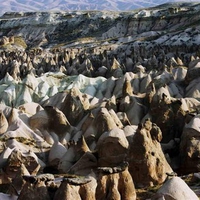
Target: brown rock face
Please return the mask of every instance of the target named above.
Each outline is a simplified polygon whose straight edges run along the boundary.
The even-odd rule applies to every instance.
[[[165,143],[169,142],[170,140],[181,136],[185,121],[185,117],[186,113],[182,110],[181,105],[181,101],[177,100],[173,101],[169,99],[168,98],[165,94],[162,94],[162,99],[161,99],[157,102],[152,102],[151,105],[150,112],[152,116],[152,121],[156,123],[162,131],[162,142]]]
[[[38,181],[36,184],[32,184],[28,182],[25,184],[22,190],[18,199],[19,200],[25,200],[23,199],[30,200],[36,200],[34,199],[43,200],[50,200],[50,196],[49,196],[47,188],[44,182],[45,181]]]
[[[96,200],[123,200],[136,200],[136,196],[135,187],[131,176],[128,170],[128,168],[126,168],[121,171],[113,173],[109,173],[101,171],[99,175],[97,184],[96,193]],[[109,170],[113,171],[112,168]]]
[[[79,91],[79,89],[74,87],[74,88],[71,89],[67,95],[60,110],[64,113],[68,120],[69,120],[70,124],[75,125],[84,117],[85,113],[85,112],[89,107],[89,101],[87,97],[87,95],[83,94]]]
[[[80,177],[72,176],[74,177],[64,178],[60,186],[56,192],[54,198],[54,200],[60,199],[65,200],[95,200],[95,192],[96,184],[90,179],[88,179],[84,177]],[[92,185],[90,185],[91,181],[95,187],[94,189]]]
[[[96,178],[92,178],[94,179],[90,182],[86,184],[80,185],[80,189],[79,192],[82,199],[89,200],[96,200],[95,195],[97,183]]]
[[[55,180],[53,175],[51,174],[41,174],[37,176],[29,175],[25,175],[21,177],[23,177],[23,181],[26,182],[23,187],[21,191],[18,199],[21,200],[27,199],[28,200],[32,200],[36,199],[43,200],[41,199],[48,200],[52,199],[50,196],[50,187],[51,189],[56,185],[52,182]]]
[[[167,162],[161,148],[159,141],[161,137],[161,131],[154,123],[152,128],[152,124],[148,119],[145,123],[139,126],[138,129],[133,137],[133,140],[131,144],[130,142],[130,148],[128,156],[129,168],[130,173],[132,176],[134,183],[139,186],[139,184],[140,184],[144,186],[148,186],[152,184],[159,184],[163,182],[165,180],[167,171],[168,173],[172,172],[171,168]]]
[[[71,129],[71,126],[69,122],[62,111],[61,111],[57,108],[51,106],[47,106],[46,105],[45,110],[48,116],[48,129],[51,131],[55,132],[58,136],[60,142],[62,142],[65,137],[68,131],[69,133]]]
[[[81,200],[81,198],[78,191],[79,190],[79,186],[70,185],[67,181],[63,181],[61,184],[54,197],[54,200],[61,199],[66,200],[70,200],[74,199]]]
[[[48,116],[45,110],[41,110],[39,111],[29,118],[29,124],[31,128],[31,129],[36,130],[36,129],[41,130],[46,130],[48,127],[48,120],[49,122]]]
[[[186,174],[190,173],[199,172],[200,170],[200,165],[199,167],[200,159],[200,146],[199,144],[200,140],[200,136],[199,121],[200,123],[199,115],[197,115],[185,126],[181,139],[180,148],[181,166],[180,171],[181,169],[181,173]]]
[[[99,166],[108,167],[113,167],[118,165],[124,161],[126,160],[126,158],[128,150],[129,145],[124,133],[121,129],[117,128],[115,128],[108,132],[106,132],[100,137],[98,142],[97,144],[97,148],[98,152],[99,160],[98,159]]]
[[[30,174],[36,170],[39,166],[38,162],[36,160],[33,156],[26,154],[28,155],[23,154],[19,151],[17,150],[13,150],[9,157],[8,156],[7,162],[3,169],[6,174],[11,178],[14,178],[16,175],[16,171],[17,173],[20,169],[21,171],[21,165],[24,164],[24,165],[29,172]]]

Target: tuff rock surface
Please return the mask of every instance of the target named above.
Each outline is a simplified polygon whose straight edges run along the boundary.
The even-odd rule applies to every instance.
[[[116,12],[81,12],[7,13],[2,17],[0,25],[2,37],[2,43],[0,55],[0,163],[1,170],[0,177],[0,184],[10,185],[10,192],[7,197],[17,199],[60,199],[60,195],[66,199],[136,199],[138,195],[138,189],[165,185],[169,174],[176,172],[178,176],[199,172],[199,110],[200,104],[199,81],[199,6],[193,8],[193,4],[180,4],[181,8],[169,7],[152,8],[142,14],[137,11],[124,13]],[[185,189],[180,187],[178,192],[183,193]]]

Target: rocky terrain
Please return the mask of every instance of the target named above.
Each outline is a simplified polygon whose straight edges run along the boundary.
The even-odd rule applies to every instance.
[[[1,188],[0,199],[54,200],[59,199],[70,200],[74,199],[91,200],[135,200],[146,199],[158,200],[165,199],[198,200],[200,196],[199,184],[200,180],[200,149],[199,144],[200,136],[200,117],[199,113],[200,105],[200,81],[199,77],[200,59],[200,27],[199,20],[200,5],[195,3],[183,3],[181,4],[168,4],[157,7],[129,12],[86,11],[66,12],[51,12],[5,13],[0,20],[1,39],[0,64],[0,169],[0,184]]]
[[[3,1],[5,0],[0,0],[0,15],[2,15],[6,12],[21,12],[21,11],[25,12],[46,11],[62,11],[83,10],[108,10],[119,11],[132,10],[136,9],[141,8],[151,7],[166,3],[169,0],[152,0],[148,1],[142,0],[104,0],[99,1],[97,0],[75,0],[77,1],[69,0],[47,0],[43,1],[35,0],[11,0]],[[180,0],[171,0],[170,2],[178,2],[182,0]],[[193,2],[192,0],[188,0],[188,2]],[[200,0],[196,0],[197,3]]]

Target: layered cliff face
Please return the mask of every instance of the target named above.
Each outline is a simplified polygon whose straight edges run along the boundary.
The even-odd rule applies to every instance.
[[[59,12],[47,12],[5,13],[0,19],[1,36],[19,36],[23,38],[29,47],[36,47],[43,46],[50,47],[58,45],[61,46],[72,46],[81,45],[81,47],[92,47],[102,45],[114,44],[119,47],[123,44],[127,46],[133,45],[137,45],[137,42],[151,46],[155,44],[162,45],[184,45],[186,41],[188,45],[199,44],[199,34],[198,30],[199,12],[200,8],[199,4],[183,4],[167,4],[163,6],[140,10],[125,12],[103,11],[81,11]]]

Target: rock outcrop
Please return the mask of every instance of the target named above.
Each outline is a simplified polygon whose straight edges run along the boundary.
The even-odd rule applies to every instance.
[[[48,191],[48,187],[47,186],[48,182],[53,181],[54,179],[53,175],[41,175],[37,177],[25,176],[24,175],[24,180],[25,178],[26,182],[23,187],[18,199],[21,200],[23,199],[32,200],[37,198],[38,199],[50,200],[51,199]]]
[[[117,199],[132,200],[136,200],[136,193],[134,184],[131,176],[126,165],[126,163],[124,163],[120,166],[114,167],[113,168],[109,167],[100,167],[99,169],[100,171],[97,184],[96,193],[96,199],[99,200],[108,199],[112,199],[119,200]]]
[[[199,37],[200,33],[198,25],[199,17],[199,7],[181,3],[180,9],[156,8],[143,12],[137,11],[123,13],[117,12],[96,11],[84,12],[18,13],[6,14],[0,21],[1,34],[15,37],[8,43],[0,47],[0,103],[0,183],[13,185],[11,194],[13,198],[28,199],[66,199],[136,199],[138,188],[144,188],[169,183],[166,179],[173,171],[178,175],[199,172],[199,111],[200,105],[199,80]],[[22,42],[17,35],[23,38],[27,43],[28,47],[25,51],[16,44]],[[56,179],[49,179],[53,173]],[[165,199],[172,194],[166,193]],[[46,178],[46,172],[51,174]]]
[[[162,134],[159,128],[149,120],[146,120],[144,124],[140,124],[130,144],[130,148],[128,156],[129,168],[130,174],[132,175],[134,183],[139,186],[148,186],[163,183],[166,178],[166,173],[170,173],[173,171],[167,161],[162,150],[159,142],[162,136]]]

